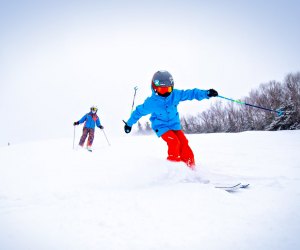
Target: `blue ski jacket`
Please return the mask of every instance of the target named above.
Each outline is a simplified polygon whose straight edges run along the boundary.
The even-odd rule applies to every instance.
[[[96,124],[99,129],[101,125],[99,117],[98,118],[97,114],[92,114],[94,113],[90,112],[85,115],[79,120],[79,124],[83,123],[84,122],[85,122],[84,127],[92,129],[94,129]]]
[[[127,122],[127,125],[131,127],[143,116],[151,114],[150,120],[152,128],[159,137],[166,132],[170,130],[181,130],[180,120],[179,115],[177,109],[178,104],[182,101],[191,100],[195,99],[198,100],[209,99],[207,90],[201,90],[196,88],[189,90],[180,90],[174,89],[168,97],[164,97],[157,95],[152,89],[152,95],[145,100],[143,104],[138,105]]]

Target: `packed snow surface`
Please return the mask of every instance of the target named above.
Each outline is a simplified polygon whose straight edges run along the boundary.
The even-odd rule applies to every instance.
[[[110,147],[101,131],[97,129],[93,153],[83,149],[73,148],[73,138],[67,138],[18,144],[0,148],[0,250],[7,250],[101,250],[175,250],[246,249],[253,250],[300,249],[300,131],[260,132],[248,132],[233,134],[215,134],[187,135],[195,155],[197,166],[194,172],[181,163],[170,163],[165,160],[167,148],[164,141],[154,135],[148,136],[134,136],[130,134],[123,137],[116,138],[108,136]],[[250,188],[231,193],[215,188],[219,184],[234,184],[239,182],[250,183]]]

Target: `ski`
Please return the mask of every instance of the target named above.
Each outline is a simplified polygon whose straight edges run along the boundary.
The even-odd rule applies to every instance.
[[[248,188],[250,184],[248,183],[246,184],[242,184],[241,183],[240,188],[246,189],[244,188]]]
[[[245,184],[240,183],[233,185],[216,185],[215,188],[217,188],[222,189],[229,192],[233,192],[239,189],[246,189],[248,188],[250,184],[249,183]]]
[[[215,188],[222,189],[228,192],[233,192],[237,190],[242,186],[243,186],[242,183],[238,183],[234,185],[216,185]]]

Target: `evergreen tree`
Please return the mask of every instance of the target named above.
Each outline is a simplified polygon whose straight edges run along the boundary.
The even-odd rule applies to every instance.
[[[148,134],[152,133],[152,130],[151,125],[149,121],[147,121],[145,125],[145,132]]]
[[[137,126],[138,124],[138,129],[137,133],[139,134],[143,134],[144,132],[142,125],[139,120],[138,122]]]
[[[299,122],[294,119],[296,117],[297,111],[295,105],[291,102],[293,101],[290,101],[284,105],[280,110],[283,111],[283,114],[276,117],[269,126],[266,127],[266,130],[289,130],[300,129]]]

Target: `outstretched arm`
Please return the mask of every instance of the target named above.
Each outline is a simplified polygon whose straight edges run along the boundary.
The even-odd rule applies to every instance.
[[[203,90],[195,88],[196,89],[180,90],[179,91],[180,101],[193,100],[195,99],[201,101],[199,100],[207,99],[209,98],[207,94],[207,90]]]
[[[147,98],[146,101],[142,104],[137,106],[136,109],[132,112],[131,116],[127,122],[128,127],[129,126],[132,126],[134,124],[143,116],[150,114],[152,112],[150,104],[149,106],[148,103]]]
[[[141,117],[149,114],[152,112],[151,107],[151,106],[146,103],[148,103],[147,98],[146,101],[145,100],[144,104],[138,105],[134,111],[132,113],[130,117],[126,123],[124,120],[125,125],[124,129],[126,133],[130,133],[131,129],[131,128]]]
[[[211,97],[219,95],[218,94],[218,92],[212,89],[207,90],[203,90],[195,88],[196,89],[186,90],[178,90],[179,101],[193,100],[195,99],[201,101],[199,100],[208,99]]]
[[[74,126],[78,125],[86,121],[87,115],[87,114],[83,116],[80,120],[73,123]]]

